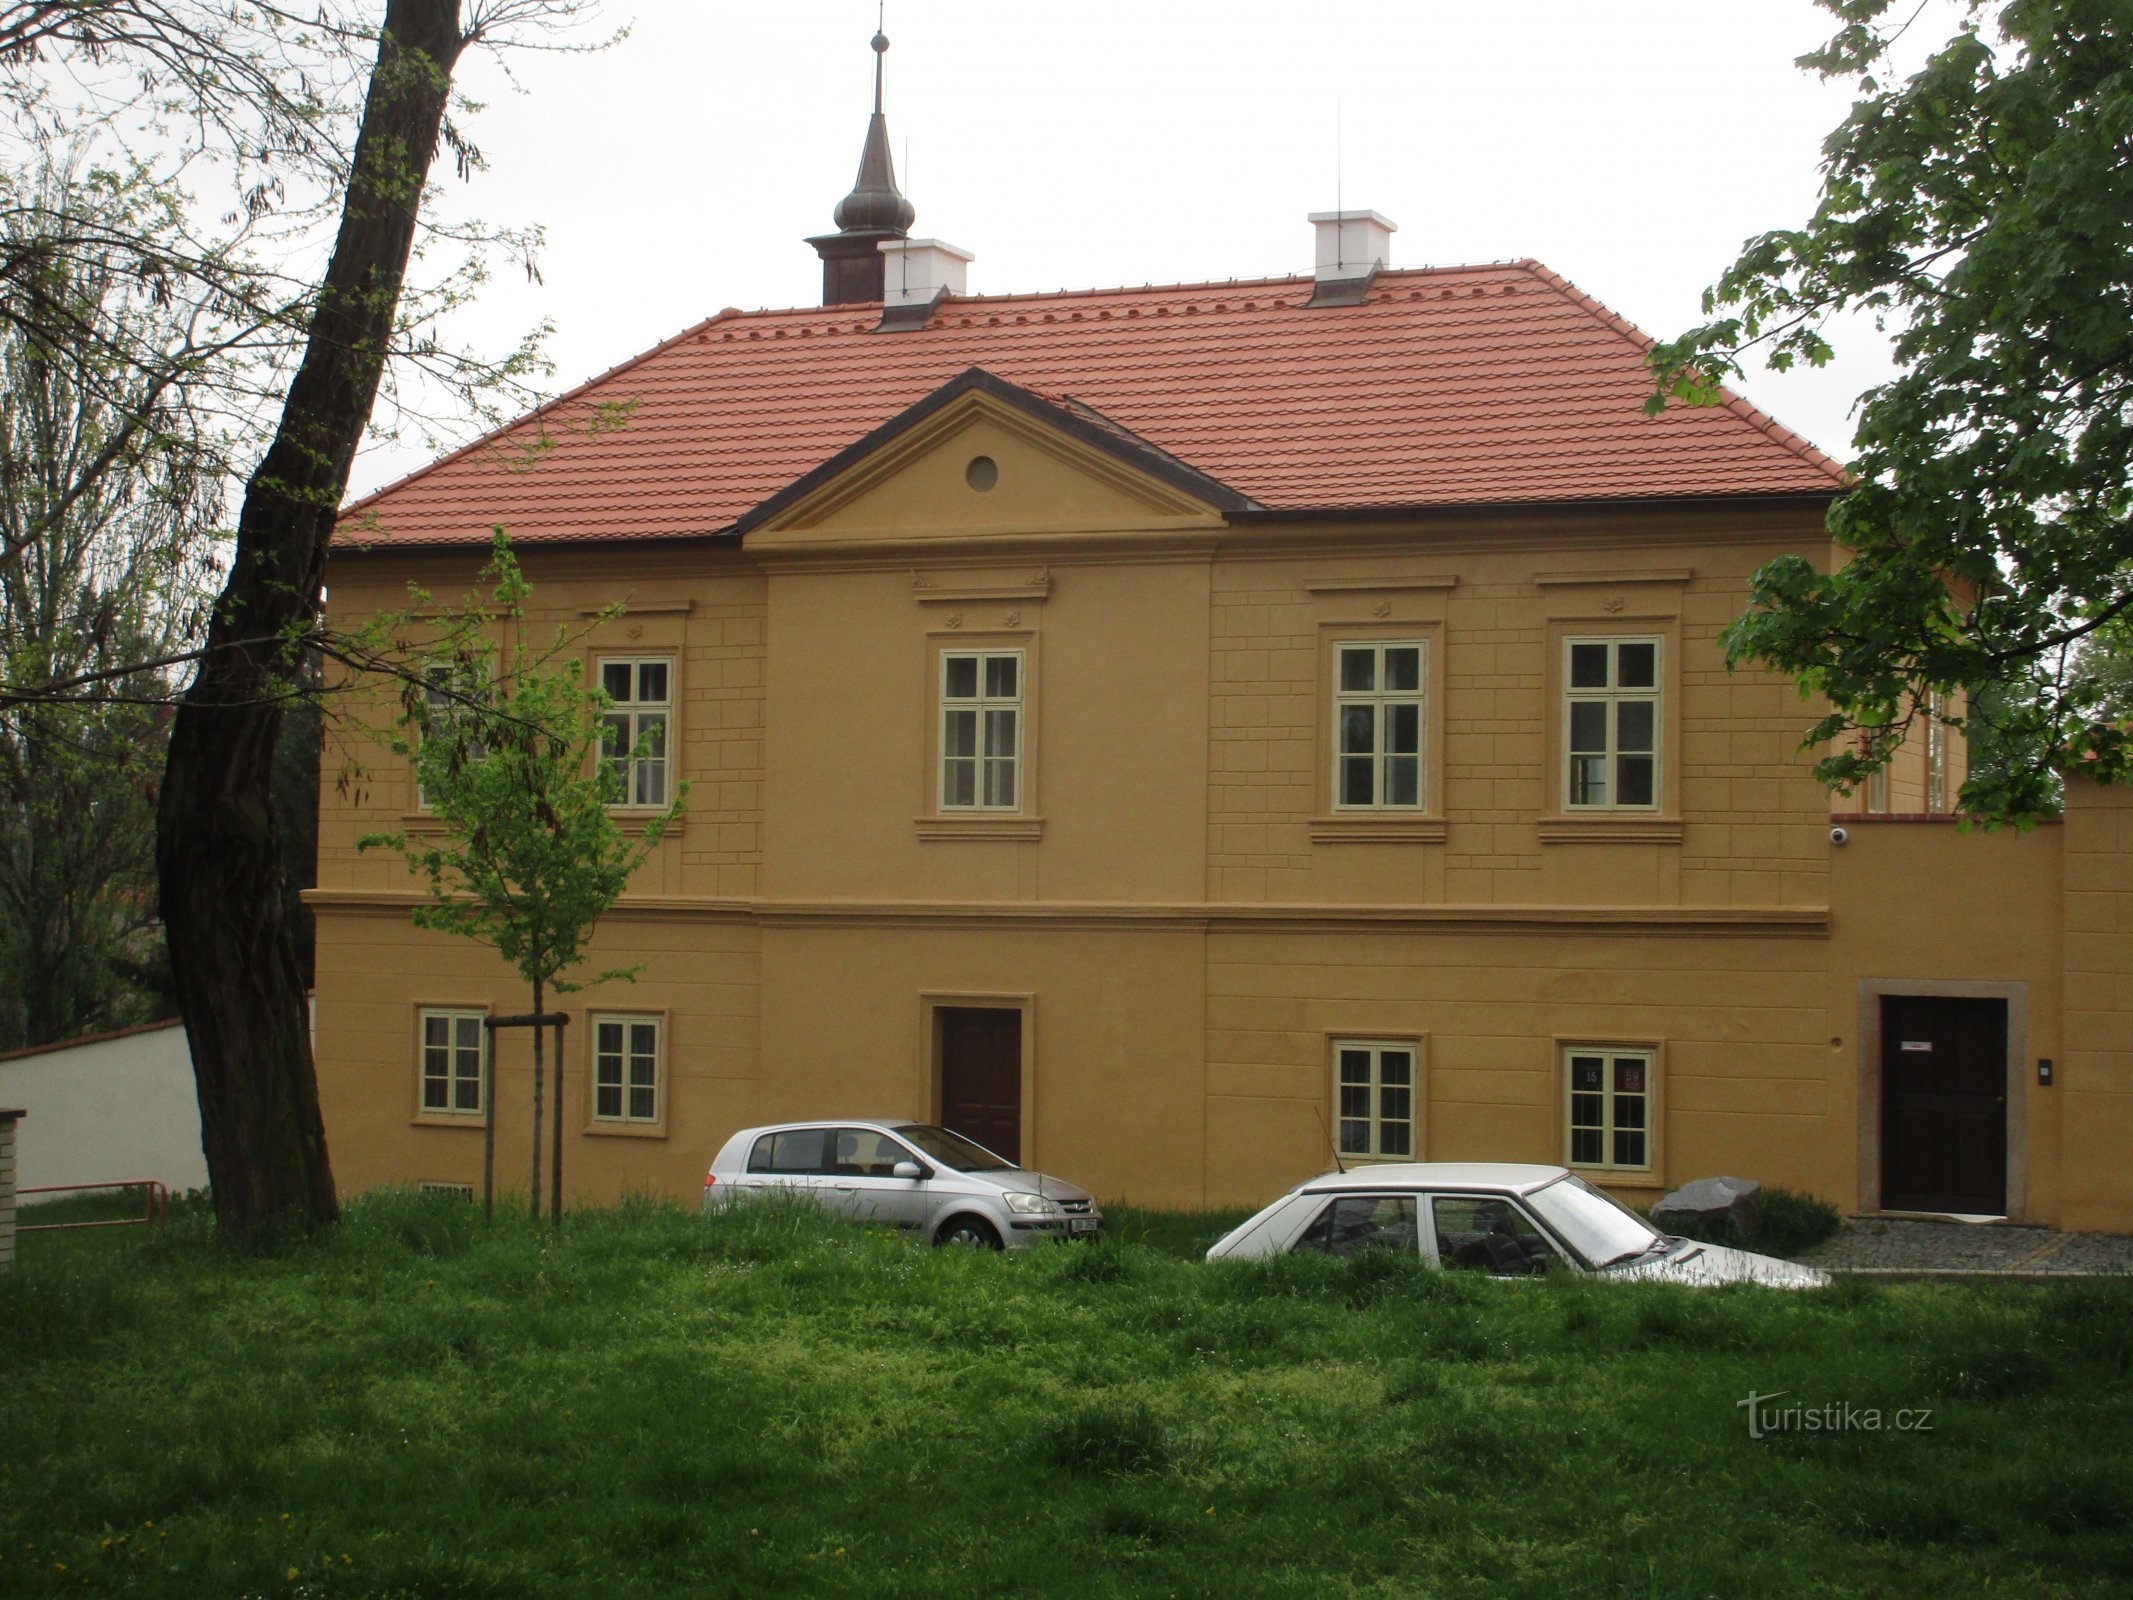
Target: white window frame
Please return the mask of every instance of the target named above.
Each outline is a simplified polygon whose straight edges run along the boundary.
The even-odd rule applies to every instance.
[[[464,700],[454,698],[445,688],[457,680],[459,694],[469,696],[477,684],[471,679],[466,663],[445,661],[427,663],[422,667],[425,707],[431,719],[457,724],[472,720],[474,713]],[[477,738],[468,741],[469,759],[477,761],[484,759],[486,752],[484,743]],[[432,809],[431,799],[421,788],[418,775],[416,786],[417,809],[424,811]]]
[[[416,1104],[421,1117],[481,1121],[485,1115],[485,1010],[471,1007],[425,1006],[417,1008],[416,1043]],[[443,1085],[445,1104],[430,1104],[430,1025],[433,1020],[442,1021],[446,1027]],[[463,1107],[457,1103],[468,1041],[461,1035],[461,1024],[471,1024],[474,1107]]]
[[[589,1074],[593,1123],[643,1128],[656,1126],[664,1121],[667,1089],[665,1018],[657,1013],[599,1012],[587,1017],[591,1062]],[[631,1069],[641,1057],[633,1031],[641,1028],[651,1029],[651,1110],[642,1114],[633,1109],[633,1094],[639,1087]],[[609,1026],[622,1029],[618,1051],[605,1050],[601,1032]],[[603,1093],[613,1087],[615,1111],[603,1111]],[[604,1074],[610,1061],[617,1069],[611,1082]]]
[[[1387,639],[1352,638],[1331,640],[1332,679],[1331,760],[1330,797],[1333,811],[1353,813],[1386,812],[1401,814],[1425,812],[1429,796],[1428,727],[1429,656],[1428,641],[1420,637]],[[1388,708],[1410,705],[1415,709],[1416,743],[1413,752],[1397,752],[1415,759],[1415,797],[1410,803],[1385,800],[1387,768],[1395,753],[1387,751],[1385,733]],[[1368,707],[1371,713],[1371,800],[1351,801],[1344,799],[1344,761],[1365,754],[1343,750],[1343,728],[1347,709]],[[1417,680],[1412,690],[1385,690],[1385,652],[1412,648],[1417,654]],[[1350,651],[1372,653],[1371,691],[1344,689],[1344,656]]]
[[[1562,640],[1561,803],[1565,814],[1655,814],[1661,810],[1665,793],[1664,752],[1666,660],[1666,639],[1660,634],[1583,634],[1569,635]],[[1644,755],[1643,751],[1622,751],[1618,745],[1620,706],[1631,703],[1648,703],[1651,708],[1651,800],[1626,804],[1618,800],[1622,757]],[[1574,706],[1591,702],[1606,705],[1604,751],[1578,752],[1573,747]],[[1574,686],[1572,665],[1576,647],[1597,645],[1607,647],[1606,684],[1599,686]],[[1575,774],[1578,756],[1599,754],[1605,763],[1607,800],[1577,800]],[[1625,686],[1619,683],[1621,646],[1649,644],[1653,649],[1652,684]]]
[[[1579,1171],[1651,1176],[1657,1172],[1657,1124],[1659,1053],[1653,1046],[1582,1042],[1562,1045],[1560,1064],[1563,1099],[1565,1165]],[[1601,1065],[1601,1087],[1596,1091],[1577,1087],[1576,1065],[1581,1058],[1597,1058]],[[1618,1135],[1642,1134],[1642,1161],[1618,1159]],[[1642,1067],[1642,1090],[1621,1089],[1618,1071],[1624,1063],[1634,1063]],[[1579,1132],[1597,1132],[1601,1159],[1581,1159],[1577,1149]],[[1624,1099],[1641,1101],[1641,1122],[1633,1128],[1618,1120]],[[1599,1121],[1579,1117],[1578,1099],[1596,1095],[1599,1100]]]
[[[938,811],[943,814],[962,815],[983,812],[1008,815],[1022,813],[1027,790],[1024,751],[1026,741],[1027,655],[1023,648],[975,648],[942,649],[939,656],[937,736],[939,745],[935,779]],[[987,694],[988,662],[1010,658],[1015,664],[1015,693],[1011,696]],[[950,718],[965,713],[975,716],[975,739],[971,755],[951,755]],[[976,695],[949,697],[949,676],[952,662],[974,661]],[[987,768],[1003,765],[1008,772],[1013,794],[1012,802],[987,801]],[[970,763],[972,777],[971,800],[952,800],[951,763]],[[1002,754],[990,742],[996,714],[1012,714],[1013,748]]]
[[[1332,1134],[1341,1162],[1420,1161],[1422,1056],[1419,1040],[1384,1038],[1335,1038],[1329,1042],[1333,1109]],[[1368,1082],[1359,1086],[1345,1079],[1346,1053],[1368,1052]],[[1387,1085],[1384,1081],[1384,1059],[1389,1052],[1407,1057],[1407,1084]],[[1385,1150],[1383,1134],[1387,1124],[1403,1122],[1407,1130],[1404,1150]],[[1358,1087],[1365,1090],[1365,1115],[1352,1116],[1342,1091]],[[1405,1093],[1405,1117],[1387,1115],[1387,1093]],[[1349,1128],[1358,1121],[1366,1125],[1366,1148],[1353,1148],[1349,1141]]]
[[[674,791],[675,741],[674,708],[676,661],[671,654],[603,655],[595,659],[595,679],[604,693],[609,667],[624,667],[629,671],[631,695],[628,699],[611,697],[612,705],[602,713],[603,758],[617,774],[622,784],[621,798],[610,803],[610,810],[662,810],[670,801]],[[665,669],[665,697],[658,699],[641,698],[642,669],[648,665]],[[660,754],[633,757],[639,738],[654,721],[663,729]],[[639,780],[656,767],[660,785],[658,798],[639,798]],[[608,731],[618,729],[624,735],[618,747],[606,743]]]
[[[1942,814],[1948,811],[1948,729],[1944,719],[1948,700],[1944,691],[1929,691],[1927,700],[1924,809],[1927,814]]]

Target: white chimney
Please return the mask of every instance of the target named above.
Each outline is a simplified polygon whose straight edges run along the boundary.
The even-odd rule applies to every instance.
[[[878,247],[884,258],[884,311],[930,304],[943,293],[965,294],[967,264],[975,259],[974,253],[936,239],[894,239],[882,241]]]
[[[1398,227],[1392,220],[1372,210],[1345,210],[1309,214],[1316,233],[1315,281],[1323,288],[1360,282],[1364,284],[1389,262],[1391,236]]]

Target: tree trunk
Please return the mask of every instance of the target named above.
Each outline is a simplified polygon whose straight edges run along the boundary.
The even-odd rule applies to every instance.
[[[230,573],[211,620],[206,653],[175,718],[159,804],[157,866],[176,994],[194,1065],[206,1160],[219,1222],[247,1240],[280,1222],[313,1228],[336,1220],[337,1208],[310,1050],[306,993],[285,901],[270,789],[273,753],[282,718],[276,695],[300,677],[301,657],[289,640],[315,622],[327,549],[353,456],[372,409],[461,38],[458,0],[388,0],[333,256],[323,279],[303,358],[288,391],[276,436],[247,485]]]
[[[542,1026],[537,1020],[531,1027],[533,1058],[532,1091],[532,1140],[530,1210],[531,1218],[538,1219],[541,1213],[543,1058]],[[532,984],[532,1015],[537,1018],[543,1015],[543,984],[536,977]]]

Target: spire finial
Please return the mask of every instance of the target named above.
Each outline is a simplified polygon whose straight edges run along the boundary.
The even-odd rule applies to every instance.
[[[870,44],[876,56],[875,95],[854,187],[833,211],[838,233],[809,240],[825,261],[824,304],[880,301],[883,297],[883,265],[877,247],[884,240],[907,238],[916,210],[897,188],[883,106],[883,56],[890,45],[877,16],[877,31]]]
[[[878,7],[877,30],[871,41],[871,46],[876,55],[876,72],[874,112],[878,116],[883,110],[883,59],[890,43],[883,30],[885,19],[885,0],[881,0]]]

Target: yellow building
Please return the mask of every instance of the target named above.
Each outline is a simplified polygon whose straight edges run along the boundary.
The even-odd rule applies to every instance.
[[[634,728],[663,727],[664,755],[629,774],[637,800],[690,780],[690,809],[598,931],[595,965],[642,963],[639,980],[567,997],[566,1174],[576,1194],[689,1193],[731,1130],[779,1118],[905,1114],[946,1121],[1110,1197],[1175,1207],[1258,1202],[1348,1156],[1567,1162],[1633,1199],[1715,1173],[1745,1174],[1858,1208],[2000,1213],[2073,1227],[2133,1228],[2133,981],[2133,802],[2075,781],[2064,824],[1991,837],[1950,826],[1963,751],[1936,735],[1837,817],[1795,746],[1811,710],[1778,678],[1726,669],[1716,640],[1756,567],[1787,550],[1822,555],[1835,466],[1745,403],[1643,418],[1643,337],[1537,264],[1386,270],[1391,224],[1368,211],[1317,216],[1318,270],[1294,279],[1011,297],[964,293],[965,251],[911,238],[877,118],[859,183],[824,240],[824,306],[715,317],[351,510],[330,567],[335,621],[470,589],[494,523],[513,535],[541,617],[590,628],[584,654]],[[417,884],[359,835],[427,823],[405,764],[349,735],[326,752],[318,911],[318,1057],[328,1134],[342,1187],[479,1180],[484,1112],[470,1079],[481,1015],[524,1010],[524,991],[491,950],[412,929]],[[494,1114],[511,1172],[527,1140],[529,1046],[503,1034]]]

